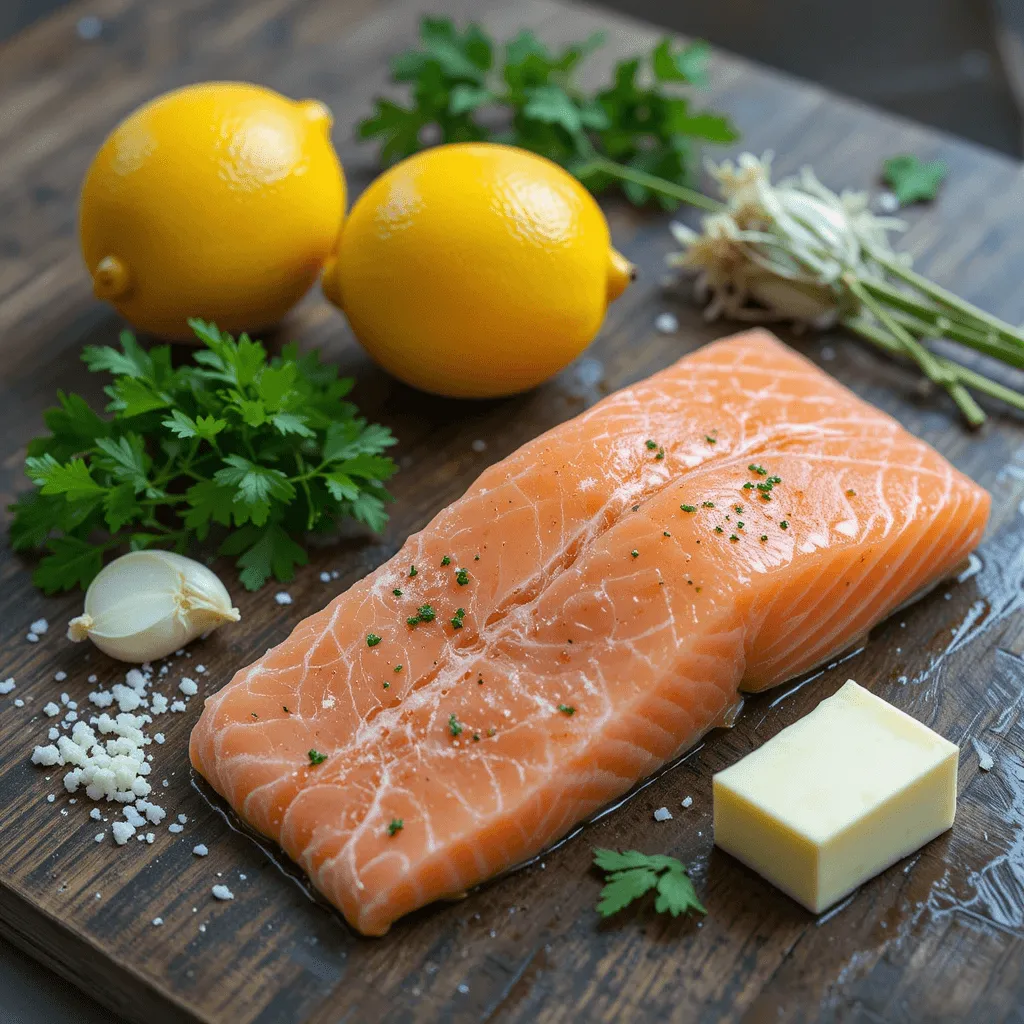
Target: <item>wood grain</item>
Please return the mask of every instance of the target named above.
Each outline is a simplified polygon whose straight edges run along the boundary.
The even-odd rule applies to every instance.
[[[751,700],[735,729],[720,732],[623,806],[532,865],[453,903],[420,910],[379,941],[358,938],[225,820],[192,784],[185,744],[199,705],[169,719],[154,769],[167,810],[189,816],[185,833],[119,849],[93,843],[96,824],[27,758],[47,729],[40,707],[62,689],[83,700],[91,673],[113,681],[118,666],[60,639],[77,598],[45,599],[31,588],[24,560],[0,553],[0,675],[17,678],[16,693],[0,700],[0,929],[22,946],[131,1020],[332,1024],[337,1021],[806,1021],[1017,1020],[1024,991],[1024,735],[1019,717],[1024,671],[1023,424],[1000,410],[982,435],[966,434],[942,397],[920,395],[917,376],[838,335],[789,340],[993,490],[996,509],[978,572],[880,626],[865,649],[812,679]],[[412,41],[421,5],[415,0],[191,0],[158,6],[137,0],[98,0],[64,10],[0,49],[0,345],[0,491],[6,501],[22,486],[23,449],[58,387],[99,395],[76,358],[83,344],[112,341],[121,324],[92,298],[75,243],[75,194],[90,157],[107,131],[133,106],[174,85],[213,77],[255,79],[293,95],[318,95],[336,112],[335,139],[355,193],[373,176],[373,152],[352,142],[352,126],[387,83],[386,58]],[[326,350],[359,381],[355,397],[367,414],[392,426],[401,442],[393,521],[382,539],[358,534],[318,552],[289,590],[294,604],[276,606],[271,587],[256,595],[236,593],[245,624],[194,646],[170,678],[203,661],[209,693],[308,614],[390,555],[405,536],[465,489],[485,466],[614,389],[657,370],[727,328],[706,324],[684,295],[659,288],[670,240],[664,215],[608,205],[615,243],[641,268],[641,278],[611,310],[601,337],[576,365],[532,394],[501,402],[451,403],[414,394],[371,367],[341,321],[316,295],[306,300],[271,342],[293,337]],[[862,888],[839,914],[816,920],[711,846],[709,777],[802,715],[850,675],[964,746],[959,817],[954,831]],[[937,205],[913,214],[906,241],[925,272],[1013,322],[1024,320],[1024,206],[1020,168],[1009,161],[723,56],[715,64],[710,102],[732,113],[752,150],[775,149],[781,173],[809,162],[834,187],[870,187],[884,155],[909,150],[950,163],[950,182]],[[671,853],[694,865],[707,920],[661,920],[642,907],[601,924],[592,910],[600,884],[588,867],[593,844]],[[607,28],[611,40],[588,73],[656,38],[649,26],[546,0],[446,0],[430,9],[477,17],[501,36],[528,24],[553,41]],[[99,41],[77,40],[73,24],[85,12],[105,19]],[[26,643],[27,624],[43,615],[53,624],[44,643]],[[665,309],[677,313],[680,333],[659,335],[653,321]],[[979,774],[972,736],[996,755],[995,769]],[[236,901],[217,904],[209,891],[218,880],[232,885]],[[652,810],[672,807],[673,822],[654,823]],[[325,586],[318,573],[333,568],[341,577]],[[199,841],[211,848],[206,860],[190,854]]]

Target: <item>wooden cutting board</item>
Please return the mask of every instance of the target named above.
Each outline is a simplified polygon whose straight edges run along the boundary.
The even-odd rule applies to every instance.
[[[83,701],[91,674],[113,681],[119,667],[62,639],[80,597],[46,599],[32,589],[25,561],[0,553],[0,677],[15,676],[16,693],[0,700],[0,926],[4,934],[125,1017],[146,1022],[522,1021],[999,1020],[1015,1017],[1024,988],[1024,782],[1020,704],[1024,673],[1024,519],[1022,421],[997,409],[988,430],[969,435],[943,399],[920,395],[917,377],[841,334],[791,339],[800,350],[936,446],[995,495],[992,527],[974,572],[877,628],[864,650],[812,678],[751,700],[734,730],[715,733],[681,764],[541,860],[454,903],[426,908],[375,941],[357,937],[204,800],[191,781],[185,742],[200,705],[163,720],[167,739],[153,767],[166,808],[189,817],[185,833],[119,849],[94,843],[97,825],[27,758],[47,729],[41,706],[62,690]],[[414,40],[419,0],[194,0],[157,4],[134,0],[91,0],[66,9],[0,49],[0,485],[5,501],[21,488],[24,447],[59,388],[100,396],[76,357],[84,344],[112,342],[121,324],[90,295],[75,240],[75,201],[82,174],[105,133],[131,108],[169,87],[212,77],[254,79],[295,96],[317,95],[335,109],[335,139],[356,193],[374,174],[374,153],[352,141],[352,127],[387,83],[387,59]],[[401,438],[392,522],[382,539],[360,535],[321,549],[289,589],[295,603],[276,605],[274,585],[255,595],[233,587],[244,623],[193,647],[172,678],[204,662],[203,694],[286,634],[297,621],[381,562],[494,460],[624,384],[637,380],[727,329],[706,323],[684,295],[661,289],[668,216],[609,205],[615,243],[641,268],[641,278],[612,309],[599,340],[573,367],[534,393],[502,402],[453,403],[417,395],[380,374],[355,347],[341,317],[312,296],[276,336],[324,348],[358,379],[356,401]],[[960,811],[954,830],[862,888],[838,911],[817,920],[712,847],[709,777],[805,713],[850,675],[962,745]],[[780,173],[810,162],[836,188],[875,186],[882,157],[904,151],[947,160],[952,173],[937,205],[913,211],[906,242],[925,272],[1013,322],[1024,320],[1024,188],[1017,164],[724,56],[716,61],[709,103],[731,112],[751,150],[775,149]],[[588,867],[594,844],[670,853],[694,865],[707,919],[666,921],[642,907],[601,923],[592,909],[601,883]],[[611,44],[590,63],[591,74],[657,38],[654,29],[595,10],[539,0],[443,0],[430,8],[478,18],[501,37],[528,25],[555,42],[607,29]],[[86,13],[103,19],[101,38],[85,42],[74,27]],[[41,644],[25,642],[28,625],[42,615],[53,625]],[[679,316],[679,333],[658,334],[652,324],[663,310]],[[979,773],[974,738],[995,756],[992,771]],[[210,887],[229,883],[236,900],[216,903]],[[674,820],[656,824],[653,809],[671,807]],[[190,854],[200,841],[211,849],[205,860]]]

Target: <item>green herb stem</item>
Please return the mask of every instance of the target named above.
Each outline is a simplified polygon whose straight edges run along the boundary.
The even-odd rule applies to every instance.
[[[896,277],[927,295],[957,315],[970,318],[1009,340],[1017,346],[1024,346],[1024,332],[1016,328],[965,300],[902,264],[899,260],[872,251],[872,258],[888,271]]]
[[[582,180],[596,173],[604,173],[618,180],[630,182],[664,196],[710,212],[720,212],[725,209],[724,205],[698,191],[599,156],[587,158],[586,163],[574,168],[575,175]]]

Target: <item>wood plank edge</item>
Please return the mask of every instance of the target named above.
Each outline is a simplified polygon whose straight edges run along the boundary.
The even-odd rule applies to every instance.
[[[155,1019],[164,1024],[196,1024],[201,1019],[174,998],[155,987],[152,980],[138,971],[107,957],[102,951],[53,916],[34,906],[6,885],[0,885],[0,935],[47,968],[53,971],[107,1008],[138,1024],[151,1024]]]

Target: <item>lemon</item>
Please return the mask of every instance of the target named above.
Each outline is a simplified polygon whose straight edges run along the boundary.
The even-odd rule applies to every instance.
[[[169,338],[190,339],[186,318],[198,316],[230,331],[253,330],[276,323],[308,290],[333,250],[343,221],[346,189],[342,169],[330,140],[331,114],[319,101],[295,101],[265,88],[248,84],[210,82],[165,93],[128,116],[106,140],[89,169],[82,189],[79,228],[82,252],[98,298],[110,301],[134,326]]]
[[[412,156],[379,176],[353,206],[339,241],[336,257],[323,271],[324,294],[344,311],[358,340],[381,366],[404,382],[428,392],[455,397],[494,397],[528,390],[562,369],[590,343],[601,326],[608,303],[620,295],[631,280],[632,266],[612,248],[605,215],[585,188],[557,164],[523,150],[496,144],[470,143],[439,146]]]

